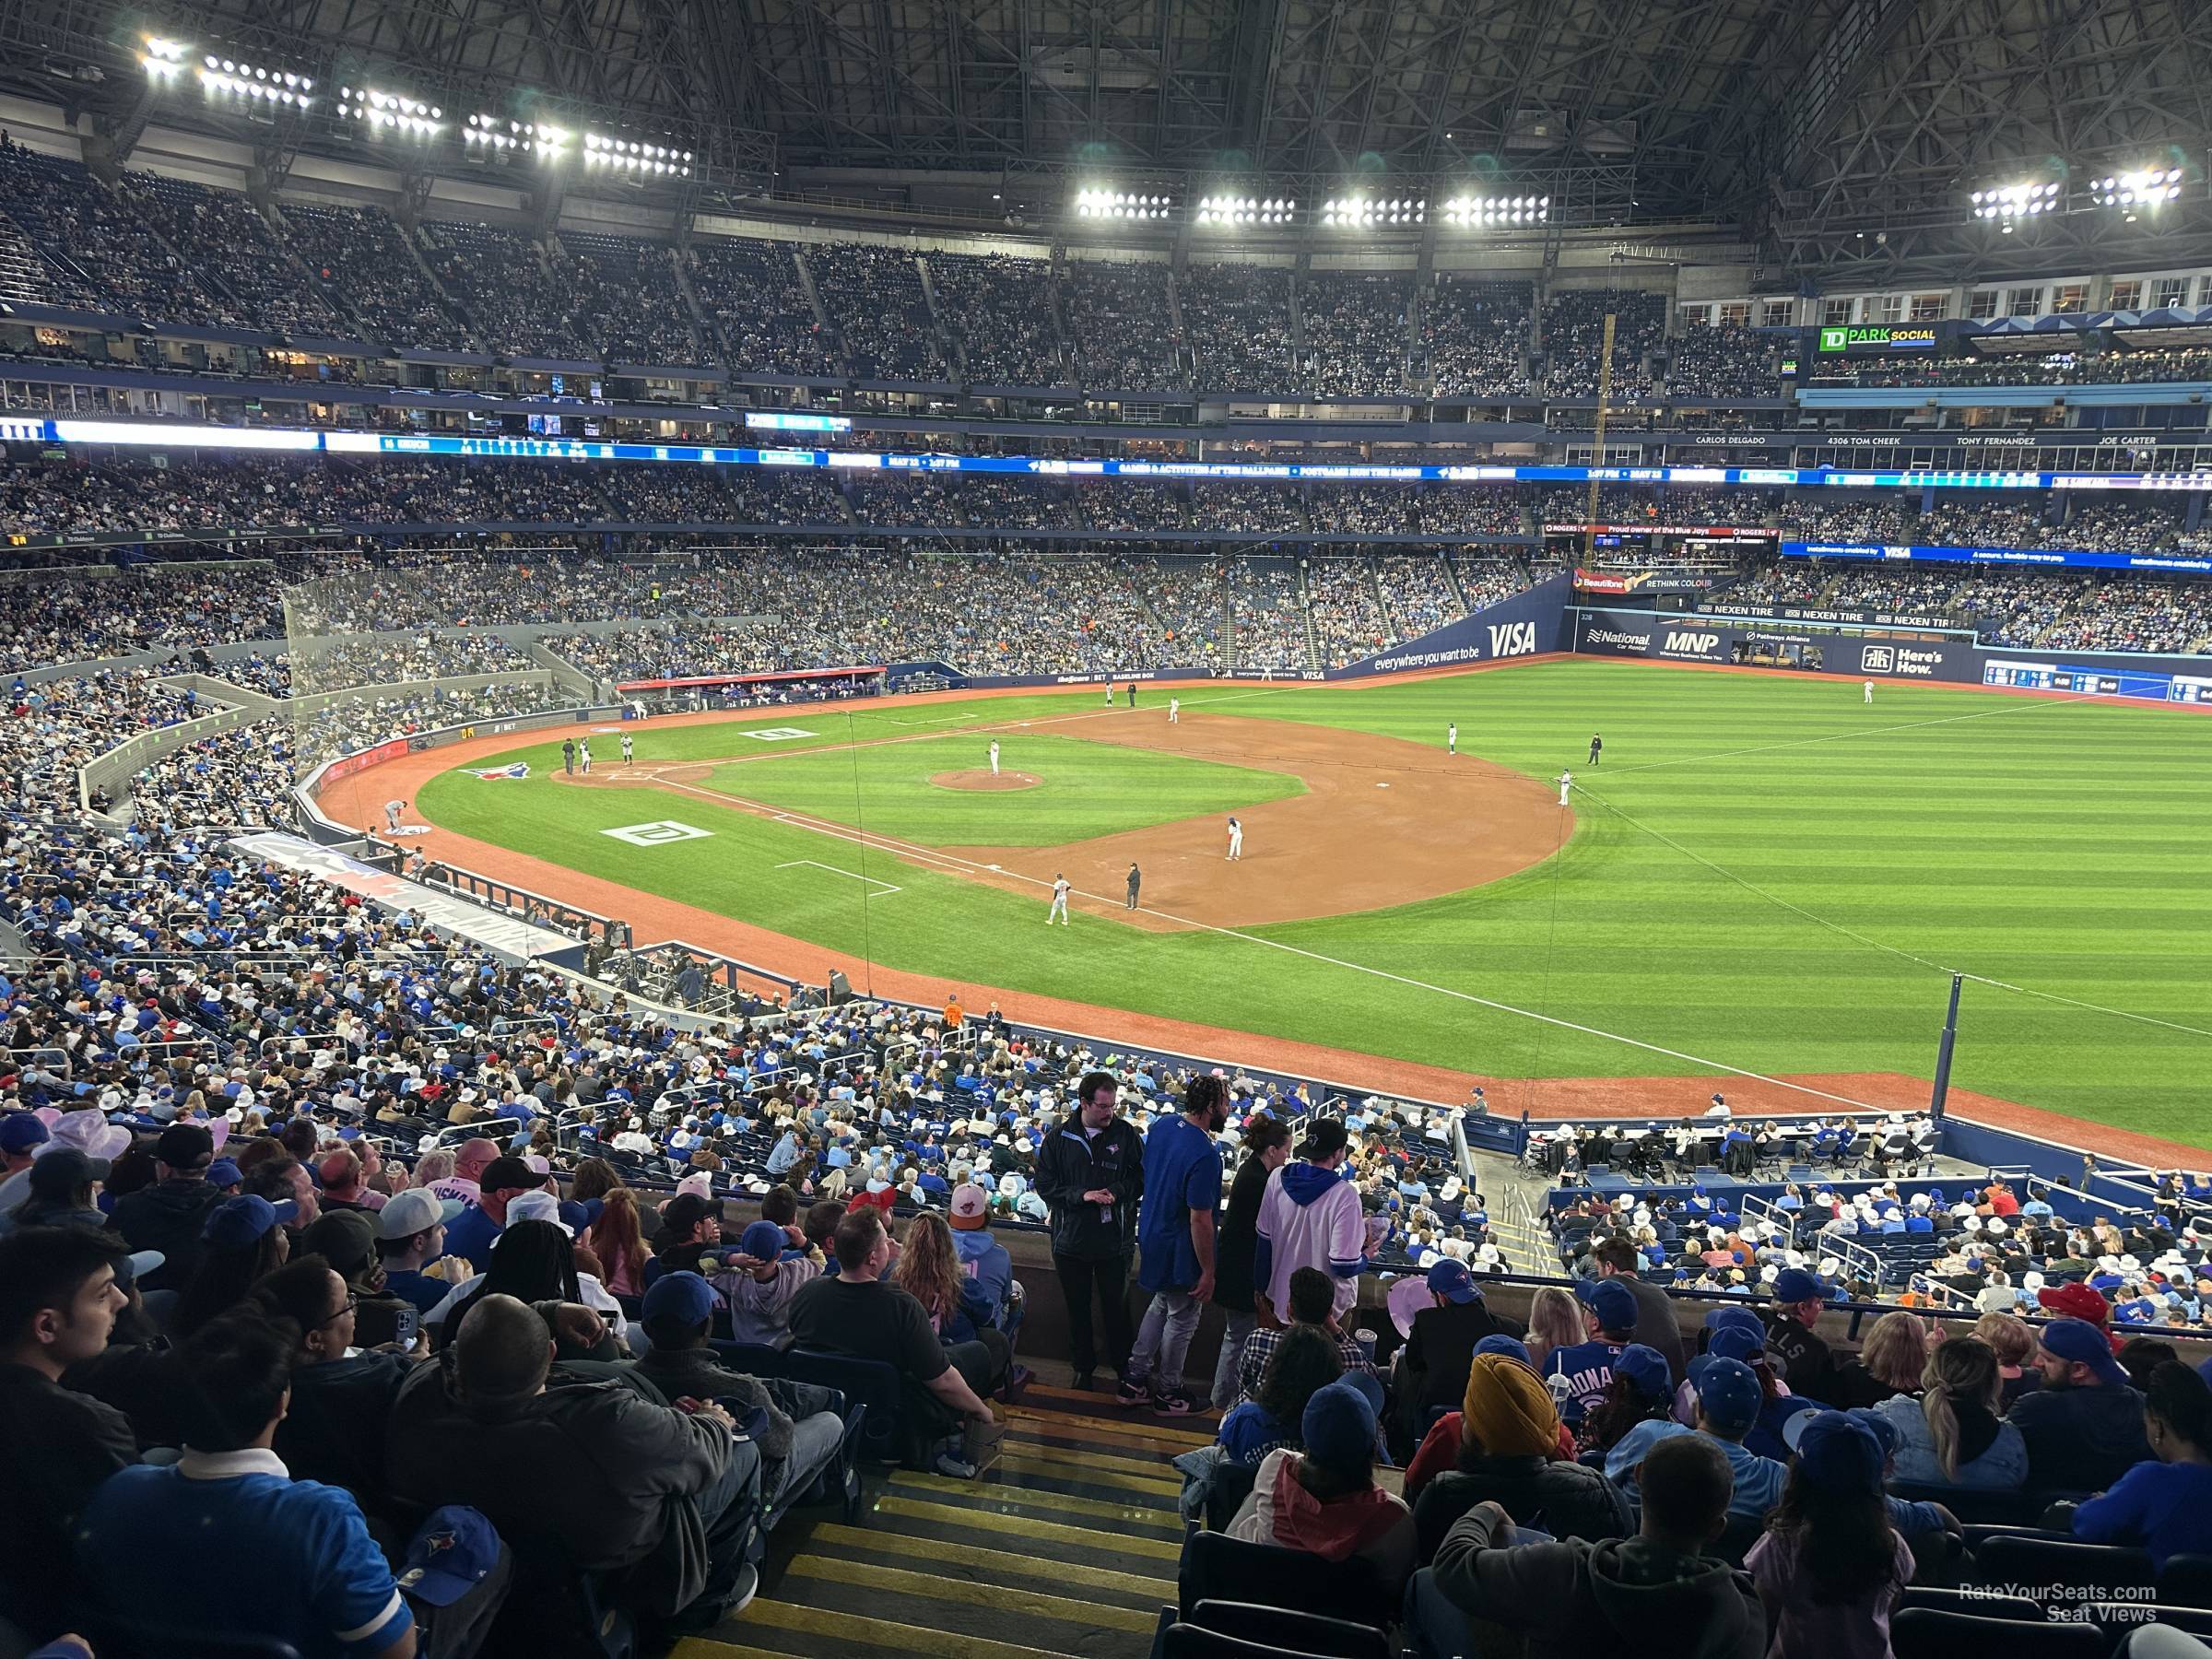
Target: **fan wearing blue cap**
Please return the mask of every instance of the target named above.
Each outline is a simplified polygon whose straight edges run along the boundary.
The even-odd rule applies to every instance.
[[[1525,1337],[1525,1326],[1517,1319],[1490,1311],[1477,1281],[1464,1263],[1445,1256],[1430,1267],[1426,1281],[1431,1305],[1416,1312],[1398,1364],[1397,1388],[1403,1424],[1410,1440],[1418,1442],[1437,1413],[1458,1410],[1465,1394],[1469,1365],[1479,1343],[1491,1336]]]
[[[2143,1403],[2112,1354],[2107,1335],[2085,1320],[2057,1318],[2040,1327],[2036,1363],[2042,1385],[2017,1401],[2008,1416],[2027,1443],[2030,1489],[2107,1490],[2135,1465],[2153,1456],[2144,1430]]]
[[[789,1340],[788,1310],[799,1289],[821,1275],[821,1266],[808,1253],[792,1249],[789,1232],[771,1219],[750,1222],[741,1234],[735,1253],[725,1252],[709,1277],[729,1308],[733,1340],[782,1347]]]
[[[1835,1365],[1830,1347],[1814,1328],[1829,1300],[1830,1287],[1815,1274],[1799,1268],[1785,1268],[1779,1273],[1771,1287],[1772,1305],[1768,1315],[1768,1345],[1780,1363],[1779,1367],[1792,1392],[1824,1400],[1834,1396]]]
[[[1259,1465],[1253,1487],[1229,1528],[1230,1537],[1316,1554],[1329,1560],[1365,1559],[1374,1568],[1383,1594],[1394,1602],[1415,1566],[1417,1536],[1412,1513],[1401,1499],[1376,1487],[1373,1477],[1380,1385],[1372,1377],[1358,1377],[1328,1384],[1311,1394],[1300,1419],[1302,1452],[1281,1448],[1270,1452]]]
[[[1665,1359],[1656,1349],[1640,1343],[1630,1343],[1613,1359],[1613,1376],[1602,1398],[1586,1415],[1578,1438],[1582,1451],[1606,1451],[1637,1425],[1645,1421],[1671,1422],[1673,1392]]]
[[[1636,1300],[1626,1285],[1612,1279],[1579,1281],[1575,1292],[1583,1304],[1588,1341],[1553,1349],[1546,1356],[1542,1373],[1551,1383],[1562,1420],[1578,1429],[1589,1412],[1601,1401],[1612,1379],[1614,1359],[1633,1339],[1640,1314]]]
[[[1893,1524],[1882,1488],[1888,1450],[1869,1419],[1856,1412],[1822,1412],[1802,1418],[1797,1456],[1768,1529],[1745,1558],[1764,1602],[1776,1618],[1773,1652],[1794,1654],[1858,1654],[1888,1653],[1889,1611],[1914,1570],[1912,1550]]]

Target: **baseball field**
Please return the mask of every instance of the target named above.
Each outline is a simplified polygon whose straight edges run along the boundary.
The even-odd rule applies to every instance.
[[[1099,690],[828,705],[633,728],[635,761],[624,765],[613,728],[594,728],[592,777],[566,776],[559,740],[424,755],[415,809],[440,831],[672,902],[683,917],[723,917],[948,987],[997,987],[1500,1078],[1706,1078],[1733,1090],[1750,1074],[1821,1077],[1843,1100],[1855,1075],[1930,1075],[1952,969],[1968,972],[1953,1085],[2092,1121],[2212,1147],[2212,721],[2183,710],[1883,683],[1870,706],[1855,682],[1594,661],[1551,661],[1402,683],[1186,687],[1175,724],[1158,688],[1102,708]],[[1071,926],[1045,924],[1053,880],[1064,873],[1076,891]],[[1230,816],[1245,828],[1244,858],[1225,859]],[[474,775],[517,760],[530,775],[493,782]],[[693,929],[640,924],[640,942]]]

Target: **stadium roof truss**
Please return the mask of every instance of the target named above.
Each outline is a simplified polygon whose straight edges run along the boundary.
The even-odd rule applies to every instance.
[[[527,114],[533,106],[695,135],[717,182],[758,185],[782,168],[785,188],[842,179],[923,190],[959,179],[1022,178],[1051,200],[1056,181],[1111,175],[1194,198],[1216,181],[1243,180],[1310,199],[1354,189],[1549,188],[1584,224],[1707,224],[1756,237],[1790,266],[1907,273],[1920,261],[2077,259],[2092,239],[2109,264],[2115,241],[2201,230],[2206,146],[2212,134],[2212,6],[2204,0],[213,0],[206,6],[124,7],[110,0],[0,0],[0,80],[55,95],[55,56],[106,71],[65,82],[106,124],[124,130],[143,98],[135,61],[141,34],[158,29],[359,76],[381,73],[447,105]],[[2052,167],[2088,173],[2155,157],[2177,159],[2191,171],[2193,197],[2154,227],[2104,215],[2058,216],[1996,243],[1965,204],[1972,188]]]

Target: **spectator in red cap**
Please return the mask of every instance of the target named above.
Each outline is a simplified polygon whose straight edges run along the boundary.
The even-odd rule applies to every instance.
[[[2075,1281],[2042,1288],[2036,1292],[2039,1304],[2052,1313],[2086,1322],[2104,1333],[2116,1352],[2117,1345],[2110,1331],[2111,1305],[2098,1289],[2085,1282]]]

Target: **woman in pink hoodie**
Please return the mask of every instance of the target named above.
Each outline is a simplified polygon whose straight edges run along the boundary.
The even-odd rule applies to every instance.
[[[1370,1394],[1381,1394],[1373,1378],[1346,1379],[1314,1392],[1300,1421],[1303,1452],[1284,1448],[1268,1453],[1256,1472],[1253,1487],[1229,1527],[1230,1537],[1312,1553],[1335,1562],[1363,1556],[1374,1566],[1385,1594],[1394,1600],[1416,1566],[1416,1532],[1412,1513],[1403,1500],[1373,1485],[1378,1416]]]

